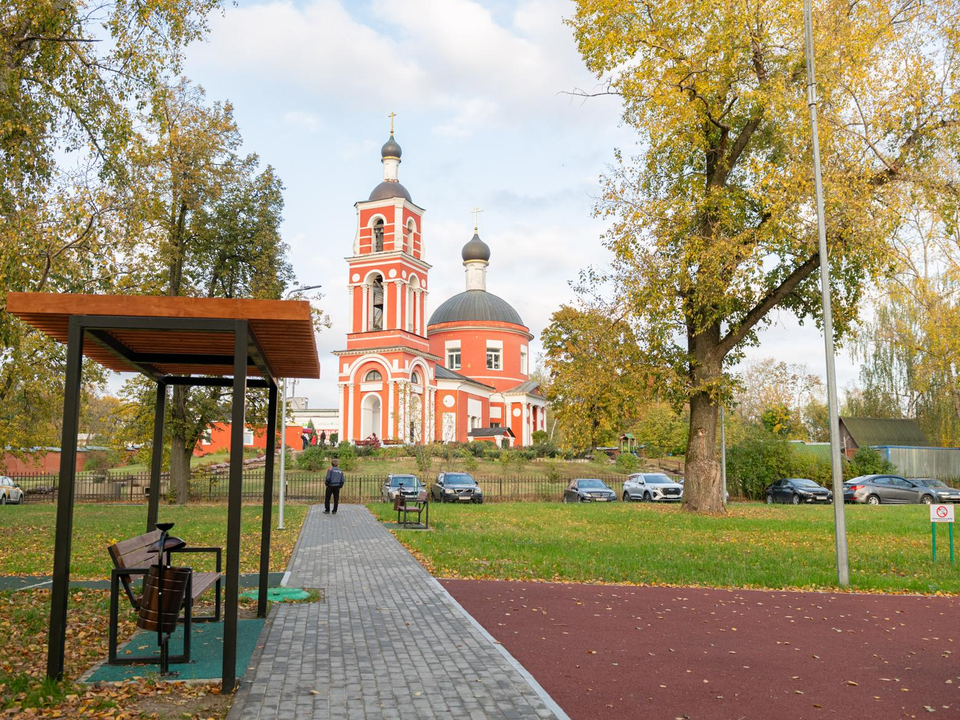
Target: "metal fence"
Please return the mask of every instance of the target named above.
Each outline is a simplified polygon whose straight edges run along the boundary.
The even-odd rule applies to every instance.
[[[882,446],[875,449],[896,467],[899,474],[908,477],[928,477],[937,478],[952,485],[957,484],[960,479],[960,449],[954,448],[913,447],[893,446]]]
[[[150,480],[148,473],[77,473],[75,489],[75,502],[146,503]],[[551,478],[544,475],[488,476],[474,476],[483,491],[485,501],[560,501],[568,480]],[[293,470],[286,472],[286,499],[293,502],[317,502],[322,500],[324,490],[323,473]],[[202,502],[226,502],[228,496],[229,472],[193,472],[190,483],[190,499]],[[341,493],[341,502],[350,503],[376,502],[381,499],[384,477],[346,473],[347,481]],[[56,503],[59,480],[58,474],[21,474],[12,476],[25,492],[27,503]],[[243,499],[253,501],[262,498],[264,475],[263,469],[250,469],[243,472]],[[595,475],[619,494],[625,477],[618,475]],[[161,475],[161,497],[172,496],[168,473]],[[279,495],[278,472],[275,476],[274,497]]]

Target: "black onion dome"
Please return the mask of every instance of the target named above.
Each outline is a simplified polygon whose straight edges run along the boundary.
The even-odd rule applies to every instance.
[[[488,262],[491,254],[489,247],[480,238],[476,232],[473,237],[462,249],[462,258],[464,262],[478,260]]]
[[[398,182],[394,181],[384,181],[374,188],[369,197],[369,201],[377,201],[400,197],[412,202],[412,198],[406,188]]]
[[[461,293],[450,298],[440,305],[433,313],[428,322],[428,326],[444,323],[457,322],[499,322],[510,323],[526,327],[518,313],[511,305],[501,298],[483,290],[473,289]]]
[[[395,137],[391,134],[389,140],[382,146],[381,153],[382,158],[392,157],[401,158],[402,152],[401,148],[394,138]]]

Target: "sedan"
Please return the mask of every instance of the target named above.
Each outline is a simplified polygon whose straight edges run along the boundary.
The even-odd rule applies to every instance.
[[[853,479],[844,483],[844,501],[870,504],[874,505],[883,504],[894,504],[915,503],[931,504],[936,501],[937,494],[936,490],[899,476],[889,475],[865,475]]]
[[[600,479],[576,479],[571,481],[565,490],[563,496],[563,503],[586,502],[613,502],[617,500],[617,494]]]
[[[483,504],[483,494],[481,489],[469,473],[440,472],[432,489],[432,493],[435,500],[442,503],[447,502],[455,502]]]
[[[809,479],[789,478],[776,481],[767,487],[765,491],[766,504],[771,504],[775,502],[786,503],[797,505],[807,503],[831,503],[833,498],[832,492],[826,488]]]
[[[416,499],[418,495],[423,489],[423,485],[417,476],[405,474],[389,474],[381,490],[383,502],[393,502],[399,494],[410,500]]]
[[[9,503],[20,504],[24,504],[25,495],[19,485],[12,478],[5,476],[0,476],[0,504],[5,505]]]
[[[936,496],[935,501],[939,503],[960,503],[960,490],[950,487],[938,479],[930,478],[910,478],[909,481],[917,485],[930,489]]]
[[[624,501],[667,502],[680,502],[683,498],[683,485],[672,480],[667,475],[660,473],[638,473],[630,475],[624,483],[622,497]]]

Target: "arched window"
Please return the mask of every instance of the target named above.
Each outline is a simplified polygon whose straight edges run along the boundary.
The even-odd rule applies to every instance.
[[[421,378],[418,372],[414,371],[411,376],[411,383],[415,385],[421,385]]]
[[[382,252],[384,248],[384,223],[382,219],[377,219],[374,225],[373,232],[373,252]]]
[[[371,303],[372,309],[370,321],[370,330],[374,331],[383,330],[384,326],[384,295],[383,280],[382,276],[378,275],[373,279],[371,290]]]
[[[412,254],[414,249],[414,239],[415,225],[413,220],[411,219],[407,225],[404,251]]]
[[[382,374],[377,370],[371,370],[367,372],[364,378],[364,382],[371,382],[382,381]]]

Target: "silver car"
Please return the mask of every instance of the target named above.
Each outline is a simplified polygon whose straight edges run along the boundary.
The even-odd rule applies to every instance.
[[[389,474],[381,490],[382,498],[384,502],[393,502],[400,493],[408,499],[415,499],[423,489],[423,485],[417,476],[409,474]]]
[[[5,476],[0,476],[0,505],[5,505],[9,503],[16,504],[23,504],[25,496],[23,491],[20,487],[12,478]]]
[[[624,501],[667,502],[677,502],[683,499],[683,486],[661,473],[638,473],[629,476],[623,486],[622,497]]]

